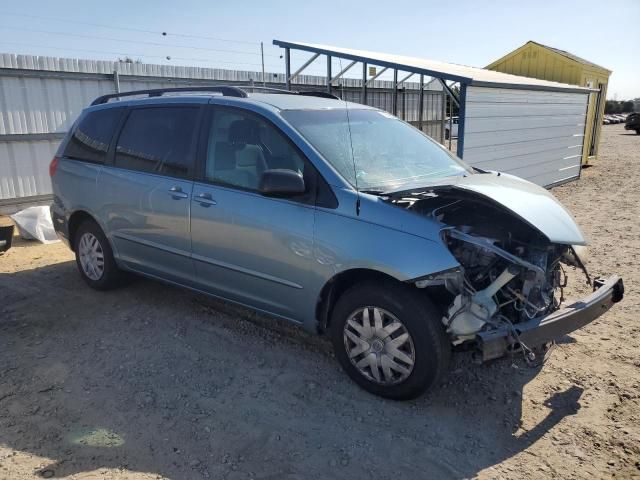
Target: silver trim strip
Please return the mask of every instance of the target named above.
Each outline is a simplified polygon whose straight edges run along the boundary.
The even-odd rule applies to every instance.
[[[242,273],[262,279],[297,289],[302,289],[302,286],[284,279],[241,267],[212,259],[211,258],[195,254],[190,255],[195,260],[223,268]]]
[[[111,236],[118,238],[181,256],[237,272],[297,289],[304,289],[301,285],[289,281],[284,279],[224,262],[219,261],[200,255],[190,253],[183,250],[156,243],[126,234],[116,232]]]

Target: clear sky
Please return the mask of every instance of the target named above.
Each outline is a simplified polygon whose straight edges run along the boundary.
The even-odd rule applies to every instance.
[[[144,62],[260,70],[259,42],[264,42],[266,71],[276,72],[284,70],[280,50],[270,44],[274,38],[388,52],[482,67],[531,40],[569,51],[613,71],[608,90],[608,98],[626,99],[640,97],[640,0],[516,0],[398,1],[350,0],[336,2],[263,0],[222,1],[210,0],[111,0],[107,1],[75,0],[1,0],[0,5],[0,52],[114,60],[127,55]],[[324,67],[311,65],[309,73],[324,74]]]

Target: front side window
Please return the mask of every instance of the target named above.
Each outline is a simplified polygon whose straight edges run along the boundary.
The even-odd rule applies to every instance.
[[[305,162],[293,146],[276,127],[258,116],[240,110],[216,108],[207,139],[208,144],[207,149],[205,176],[208,181],[225,184],[251,190],[258,190],[262,173],[268,169],[288,169],[296,171],[305,176]]]
[[[313,110],[292,110],[283,112],[283,116],[297,129],[344,178],[357,188],[363,190],[387,191],[425,185],[449,176],[459,176],[471,172],[470,168],[420,131],[386,112],[375,110],[351,109]]]
[[[132,170],[184,178],[188,177],[194,163],[192,144],[197,125],[198,107],[156,107],[135,109],[130,112],[118,140],[116,147],[115,166]]]
[[[109,108],[87,112],[75,127],[65,148],[63,155],[68,158],[98,163],[104,163],[110,142],[122,112],[122,108]]]

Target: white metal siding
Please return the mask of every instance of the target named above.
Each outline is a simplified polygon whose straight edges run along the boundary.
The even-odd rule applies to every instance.
[[[558,92],[482,87],[471,86],[467,88],[465,108],[464,143],[463,157],[466,163],[485,169],[501,171],[516,175],[544,186],[576,178],[580,175],[582,148],[584,137],[588,95],[584,93]]]
[[[0,201],[16,198],[36,196],[51,193],[51,185],[48,173],[48,166],[56,151],[59,141],[45,141],[0,142],[0,181]]]

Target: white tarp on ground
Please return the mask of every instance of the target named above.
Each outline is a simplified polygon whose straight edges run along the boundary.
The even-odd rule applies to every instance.
[[[10,216],[16,225],[20,235],[23,239],[32,240],[34,239],[46,244],[58,242],[59,240],[53,227],[49,206],[35,206],[20,211]]]

